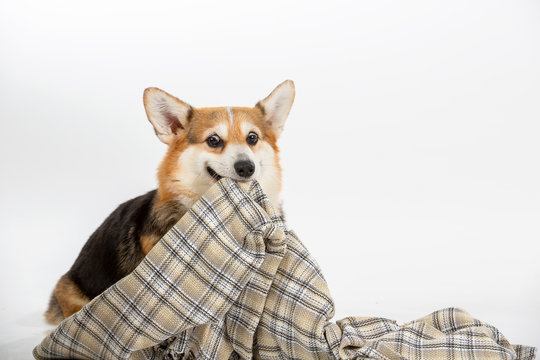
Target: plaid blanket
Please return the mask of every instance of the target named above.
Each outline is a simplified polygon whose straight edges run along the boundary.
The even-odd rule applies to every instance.
[[[67,358],[74,359],[366,359],[514,359],[527,360],[535,358],[535,348],[511,345],[497,329],[473,318],[462,310],[451,308],[437,311],[423,318],[400,326],[391,320],[373,317],[350,317],[334,323],[330,321],[334,313],[333,301],[318,265],[293,231],[287,229],[283,220],[273,209],[257,182],[239,183],[223,178],[205,194],[181,220],[164,236],[134,271],[94,299],[80,311],[64,321],[33,350],[35,359]]]

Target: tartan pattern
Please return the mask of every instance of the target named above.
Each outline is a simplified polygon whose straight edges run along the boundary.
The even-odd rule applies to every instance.
[[[64,321],[33,350],[35,359],[67,358],[88,359],[390,359],[482,359],[531,360],[535,358],[535,348],[510,344],[496,328],[475,319],[462,310],[450,308],[437,311],[423,318],[400,326],[391,320],[373,317],[349,317],[332,324],[334,305],[320,268],[294,232],[287,229],[283,220],[274,210],[257,182],[238,183],[229,179],[220,179],[156,245],[135,270],[89,303],[80,311]]]

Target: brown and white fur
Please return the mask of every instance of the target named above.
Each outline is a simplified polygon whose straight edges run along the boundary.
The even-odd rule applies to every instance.
[[[252,107],[227,107],[195,108],[157,88],[146,88],[143,97],[146,113],[159,139],[169,147],[158,169],[158,188],[121,204],[100,226],[89,238],[69,271],[60,278],[54,289],[45,316],[48,322],[55,324],[77,312],[93,298],[133,270],[156,243],[219,178],[227,177],[241,181],[257,180],[275,207],[281,211],[281,172],[277,142],[292,105],[295,93],[293,81],[288,80],[276,87],[270,95]]]

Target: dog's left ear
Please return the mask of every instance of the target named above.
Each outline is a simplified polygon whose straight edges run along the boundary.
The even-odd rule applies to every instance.
[[[293,103],[295,95],[295,88],[292,80],[286,80],[275,88],[266,98],[260,101],[256,106],[260,107],[263,111],[266,125],[273,131],[275,135],[279,137],[283,128]]]
[[[158,88],[152,87],[144,90],[143,100],[148,119],[152,124],[156,134],[161,141],[166,144],[171,144],[176,137],[186,130],[188,125],[190,114],[192,110],[191,106],[185,103],[177,98]]]

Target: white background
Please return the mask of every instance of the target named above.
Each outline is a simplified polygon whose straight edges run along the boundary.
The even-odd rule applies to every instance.
[[[296,81],[297,97],[280,143],[283,158],[285,207],[289,221],[321,265],[336,302],[336,319],[348,316],[381,316],[407,322],[449,305],[463,308],[476,317],[498,327],[511,342],[540,346],[540,267],[539,263],[540,217],[540,3],[536,1],[394,1],[340,2],[144,2],[2,1],[0,5],[0,222],[0,321],[1,358],[30,358],[30,350],[45,334],[41,317],[56,279],[68,270],[86,239],[118,204],[155,187],[155,170],[165,151],[146,118],[142,104],[142,91],[149,86],[157,86],[196,106],[253,105],[286,78]]]

